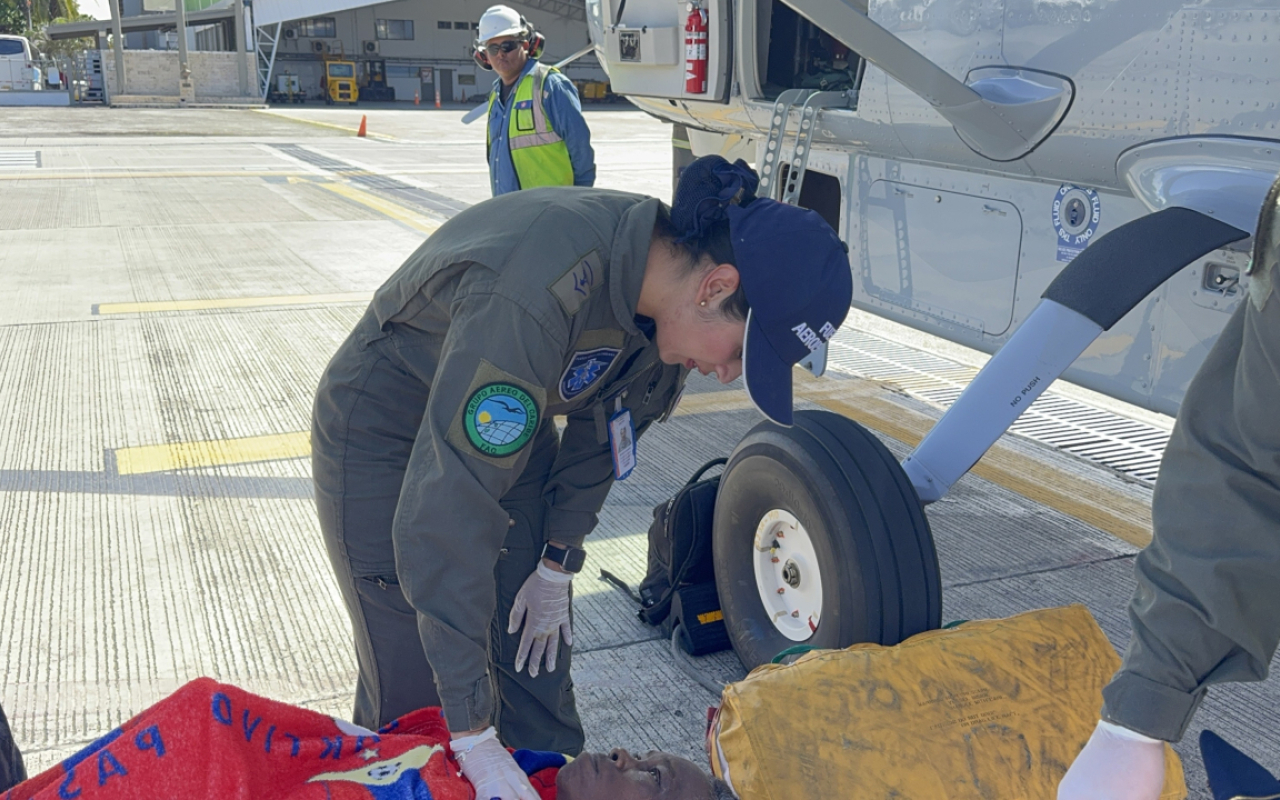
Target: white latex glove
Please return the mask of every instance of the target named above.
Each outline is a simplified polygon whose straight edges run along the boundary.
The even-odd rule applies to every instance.
[[[1086,745],[1078,755],[1059,785],[1057,800],[1158,800],[1163,789],[1165,749],[1164,742],[1105,721],[1100,721]]]
[[[495,729],[491,726],[478,735],[452,738],[450,743],[451,749],[465,776],[474,788],[477,800],[540,800],[539,796],[511,755],[497,740]]]
[[[524,626],[515,663],[516,673],[522,669],[528,658],[530,677],[536,677],[545,652],[547,672],[555,670],[560,639],[562,635],[566,646],[573,645],[569,612],[570,604],[569,588],[574,575],[555,571],[539,560],[538,567],[526,580],[517,594],[509,619],[508,633],[513,634],[520,630],[522,619]]]

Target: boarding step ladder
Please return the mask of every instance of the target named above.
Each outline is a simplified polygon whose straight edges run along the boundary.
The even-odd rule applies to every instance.
[[[798,205],[818,114],[821,109],[849,106],[850,95],[843,91],[821,91],[800,88],[788,90],[779,95],[772,112],[769,135],[761,165],[757,196],[772,198],[778,193],[774,183],[782,180],[781,163],[789,167],[779,201],[786,204]],[[816,376],[820,376],[826,371],[827,347],[825,343],[799,364]],[[799,109],[799,123],[794,143],[784,163],[781,158],[790,114],[795,109]]]
[[[811,148],[811,143],[818,113],[822,108],[847,107],[850,98],[846,92],[820,91],[809,89],[789,89],[779,95],[772,112],[770,130],[760,171],[759,196],[772,198],[776,192],[774,182],[781,179],[780,159],[790,114],[794,110],[799,110],[799,126],[791,152],[785,162],[788,166],[788,174],[782,196],[776,199],[792,205],[797,203]]]

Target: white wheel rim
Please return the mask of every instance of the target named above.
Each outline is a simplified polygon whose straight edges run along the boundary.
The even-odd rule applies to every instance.
[[[757,587],[762,604],[776,629],[790,640],[800,642],[810,638],[820,624],[822,609],[822,585],[819,564],[810,536],[796,517],[786,510],[775,509],[766,513],[758,523],[753,543],[753,564]]]

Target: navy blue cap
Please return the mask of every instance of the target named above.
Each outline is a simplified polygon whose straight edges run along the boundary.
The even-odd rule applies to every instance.
[[[1280,796],[1280,783],[1269,771],[1228,743],[1215,733],[1206,729],[1201,734],[1199,742],[1211,792],[1215,800],[1242,800],[1246,798],[1264,798]]]
[[[826,343],[835,333],[849,312],[852,294],[852,275],[846,248],[827,222],[816,212],[760,198],[743,207],[729,207],[730,232],[740,280],[749,304],[743,359],[743,377],[749,396],[758,409],[773,421],[783,425],[792,424],[792,367]]]
[[[756,407],[774,422],[789,426],[792,422],[792,368],[832,337],[849,312],[853,280],[845,246],[821,216],[810,210],[754,197],[759,177],[742,159],[731,164],[719,156],[706,156],[693,161],[681,174],[671,213],[674,226],[685,234],[679,241],[704,237],[716,223],[727,220],[740,282],[749,305],[743,348],[744,380],[749,395]]]

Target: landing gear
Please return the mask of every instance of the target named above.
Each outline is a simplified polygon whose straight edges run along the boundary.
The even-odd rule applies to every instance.
[[[835,649],[859,642],[894,644],[912,635],[941,625],[941,589],[937,558],[929,526],[915,493],[898,463],[881,442],[855,422],[826,411],[799,411],[791,428],[761,422],[740,442],[725,470],[717,500],[713,539],[718,591],[733,647],[748,670],[771,660],[779,652],[798,643]]]

